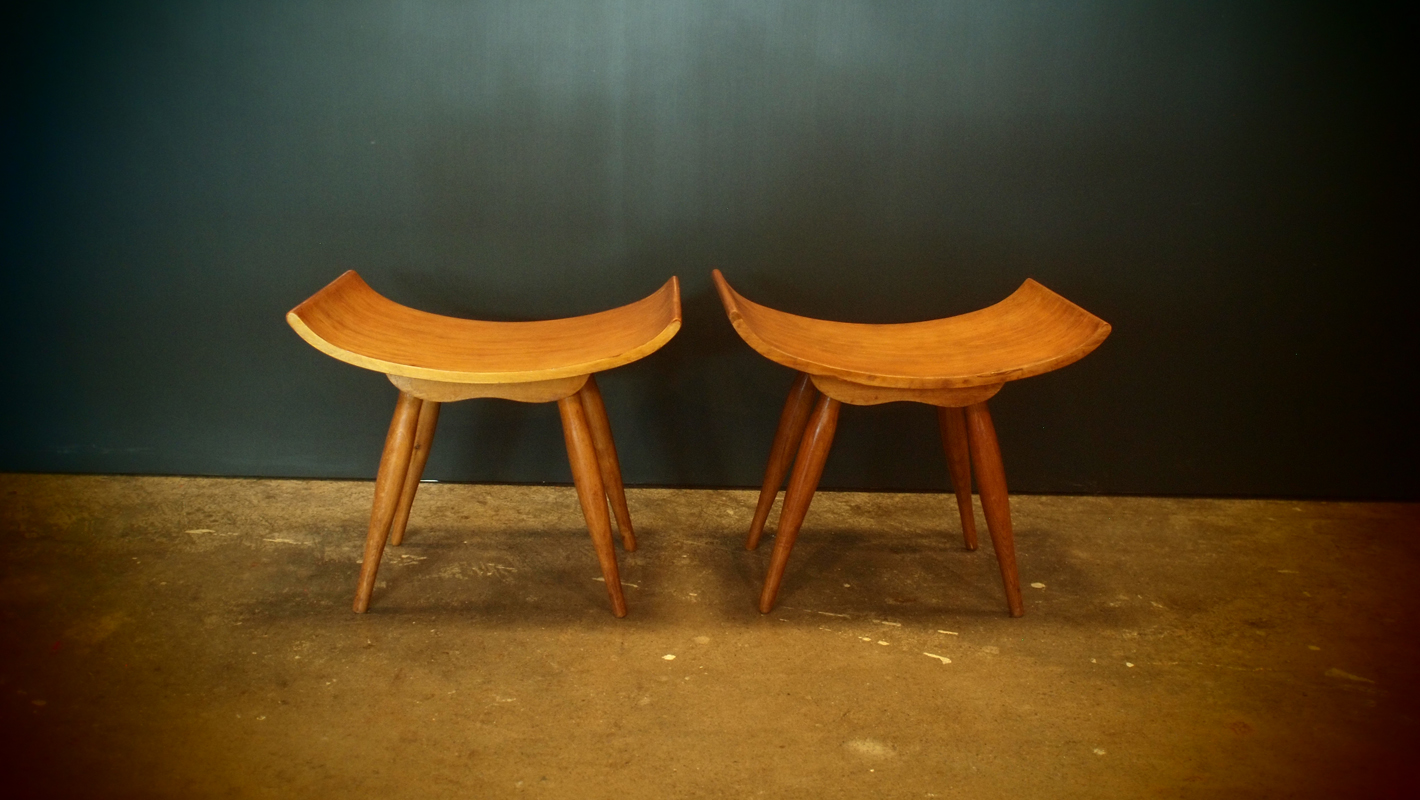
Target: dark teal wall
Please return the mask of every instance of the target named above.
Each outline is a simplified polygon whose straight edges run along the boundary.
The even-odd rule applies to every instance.
[[[717,266],[750,298],[802,314],[863,321],[904,321],[959,313],[998,300],[1029,275],[1115,324],[1115,334],[1090,358],[1061,372],[1006,387],[994,405],[1013,489],[1022,491],[1403,498],[1420,497],[1415,415],[1416,327],[1397,282],[1413,265],[1414,213],[1401,205],[1414,170],[1409,19],[1359,7],[1323,10],[1293,3],[472,2],[468,3],[179,2],[62,4],[10,13],[5,112],[5,225],[0,310],[5,391],[0,470],[348,477],[372,475],[395,392],[385,379],[319,355],[285,326],[283,313],[348,267],[395,300],[442,313],[527,319],[588,312],[637,299],[677,273],[685,291],[685,329],[663,352],[602,379],[629,483],[756,485],[790,374],[756,356],[734,336],[708,283]],[[441,480],[568,481],[555,408],[484,401],[448,407],[428,472]],[[824,485],[931,489],[946,480],[931,413],[921,406],[846,410]]]

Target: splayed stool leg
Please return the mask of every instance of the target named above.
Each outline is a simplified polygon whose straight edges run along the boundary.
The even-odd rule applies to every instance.
[[[605,406],[594,376],[589,376],[579,393],[587,420],[596,455],[603,486],[614,515],[626,552],[634,551],[637,545],[624,490],[619,462]]]
[[[823,394],[819,399],[813,413],[808,422],[789,483],[771,557],[771,561],[759,602],[760,613],[767,613],[773,608],[791,551],[820,479],[833,441],[841,403]]]
[[[627,611],[616,558],[607,501],[593,440],[580,394],[573,394],[558,401],[569,460],[578,496],[600,565],[615,617],[625,617]]]
[[[1024,612],[1016,559],[1007,485],[999,445],[989,412],[984,402],[966,407],[966,418],[972,461],[988,527],[1000,569],[1010,612],[1013,617],[1021,617]]]
[[[745,545],[746,549],[756,549],[769,515],[794,455],[800,443],[818,392],[814,387],[808,374],[800,372],[792,386],[783,408],[773,442],[756,509]]]
[[[409,465],[420,408],[424,401],[401,391],[386,439],[376,480],[371,518],[354,601],[354,611],[364,613],[368,608],[381,558]]]
[[[973,551],[979,547],[975,523],[971,487],[971,464],[964,410],[956,407],[937,407],[938,420],[950,478],[956,497],[964,540],[966,549]]]
[[[424,400],[420,408],[413,447],[401,494],[391,526],[389,541],[390,546],[398,546],[402,544],[412,507],[429,455],[438,420],[441,404],[435,401]]]

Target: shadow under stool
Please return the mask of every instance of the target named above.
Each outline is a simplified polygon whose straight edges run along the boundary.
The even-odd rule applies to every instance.
[[[493,322],[446,317],[402,306],[376,293],[352,269],[289,312],[286,321],[310,345],[339,360],[386,374],[400,392],[379,465],[370,523],[354,602],[355,612],[367,611],[384,546],[400,545],[429,451],[442,403],[477,398],[500,398],[530,403],[557,402],[575,486],[616,617],[627,614],[614,548],[608,504],[613,510],[625,549],[634,551],[636,544],[608,418],[593,374],[636,361],[656,351],[673,337],[681,325],[679,286],[674,276],[653,295],[619,308],[578,317],[531,322]]]
[[[717,269],[713,279],[731,323],[743,339],[762,356],[799,372],[780,416],[746,548],[755,549],[791,461],[795,459],[779,520],[773,553],[758,607],[765,614],[773,608],[793,546],[821,476],[834,436],[841,403],[864,406],[906,400],[935,406],[967,549],[978,547],[970,491],[973,470],[1012,616],[1024,614],[1016,563],[1006,481],[999,446],[986,403],[1008,381],[1039,375],[1073,363],[1094,350],[1112,331],[1107,323],[1029,278],[1007,299],[984,309],[944,319],[902,324],[862,324],[819,320],[790,314],[753,303],[735,292]]]

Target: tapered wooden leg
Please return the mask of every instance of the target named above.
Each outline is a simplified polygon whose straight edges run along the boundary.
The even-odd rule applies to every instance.
[[[615,617],[625,617],[627,610],[619,575],[611,531],[605,490],[603,486],[596,452],[580,393],[563,398],[558,402],[570,464],[579,499],[597,555]]]
[[[966,407],[966,419],[971,456],[984,513],[999,565],[1011,615],[1019,618],[1024,612],[1016,562],[1007,487],[998,441],[985,402]]]
[[[790,553],[819,481],[833,440],[840,406],[840,402],[825,395],[819,398],[801,442],[781,512],[769,569],[759,603],[759,611],[767,614],[773,607]]]
[[[968,437],[964,411],[960,408],[937,407],[938,421],[951,481],[955,492],[966,549],[975,551],[979,546],[975,525],[971,488],[971,461],[969,453]]]
[[[381,557],[408,469],[415,436],[415,431],[422,401],[401,391],[386,439],[376,480],[371,518],[354,603],[356,613],[364,613],[368,607]]]
[[[428,458],[439,415],[441,403],[424,399],[420,408],[412,452],[395,515],[392,521],[389,542],[390,546],[400,546],[402,542],[414,499]]]
[[[790,391],[783,408],[771,449],[756,510],[745,545],[746,549],[752,550],[757,547],[767,520],[793,456],[799,445],[815,399],[819,395],[808,374],[800,372]]]
[[[620,531],[624,548],[628,551],[636,550],[636,540],[625,495],[617,453],[604,404],[594,376],[590,376],[579,393],[587,419],[603,485]]]

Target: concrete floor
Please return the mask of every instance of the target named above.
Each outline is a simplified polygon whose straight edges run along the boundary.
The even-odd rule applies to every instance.
[[[364,482],[0,475],[0,710],[7,795],[133,797],[914,797],[1420,797],[1417,623],[1420,507],[1412,505],[1023,496],[1012,498],[1028,614],[1009,619],[991,548],[965,552],[949,495],[820,493],[810,511],[775,612],[761,616],[753,606],[770,548],[741,549],[755,494],[744,491],[631,490],[642,547],[621,557],[631,616],[613,619],[572,489],[425,484],[404,547],[388,552],[370,613],[349,610],[372,487]]]

